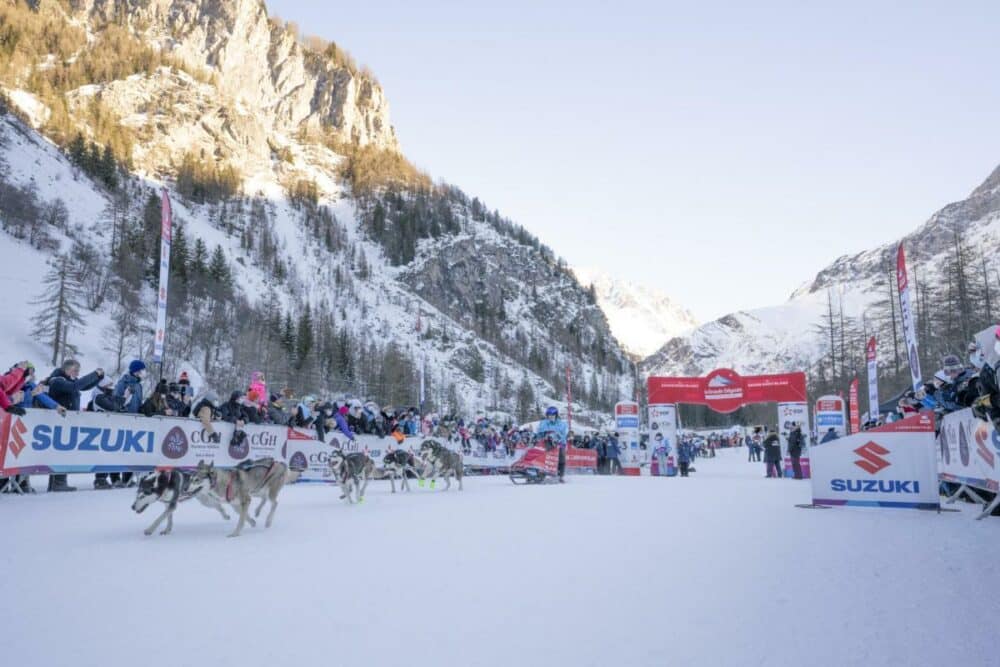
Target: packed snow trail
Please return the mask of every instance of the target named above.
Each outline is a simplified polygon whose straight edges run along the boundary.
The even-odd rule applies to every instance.
[[[514,487],[506,477],[468,477],[465,492],[422,489],[391,495],[387,482],[371,483],[363,506],[346,506],[335,488],[299,485],[284,489],[272,529],[247,528],[239,539],[225,538],[233,525],[192,501],[179,507],[172,536],[142,536],[159,505],[136,517],[130,509],[134,490],[0,497],[0,522],[4,536],[0,651],[5,664],[94,666],[221,665],[682,665],[995,664],[1000,639],[989,620],[1000,614],[1000,529],[995,518],[976,523],[968,506],[958,513],[855,509],[808,510],[793,507],[810,499],[809,481],[763,479],[763,464],[746,464],[744,449],[697,462],[691,478],[570,477],[565,485]]]

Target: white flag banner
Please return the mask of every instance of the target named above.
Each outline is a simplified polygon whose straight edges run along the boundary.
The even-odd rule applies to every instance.
[[[922,381],[914,319],[911,303],[911,298],[903,244],[899,243],[897,255],[897,279],[900,307],[911,377],[911,383],[914,391],[918,391],[922,386]]]
[[[872,336],[868,341],[866,353],[867,363],[868,383],[869,405],[869,421],[877,421],[880,415],[879,406],[878,390],[877,345],[876,337]]]
[[[172,212],[167,189],[163,188],[161,198],[161,242],[159,276],[159,286],[157,296],[157,317],[153,357],[155,362],[162,363],[165,343],[168,288],[169,278],[170,255],[172,235]]]

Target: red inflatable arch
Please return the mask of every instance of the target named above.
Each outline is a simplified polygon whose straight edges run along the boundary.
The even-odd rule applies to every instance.
[[[807,403],[806,376],[801,372],[774,375],[742,376],[730,369],[718,369],[703,378],[669,377],[649,377],[647,383],[649,405],[664,404],[689,404],[704,405],[720,413],[730,413],[746,405],[766,402],[789,403]]]

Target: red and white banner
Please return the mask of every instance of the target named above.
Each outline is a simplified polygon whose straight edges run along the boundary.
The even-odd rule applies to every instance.
[[[922,386],[922,380],[915,328],[914,316],[912,310],[907,269],[903,244],[899,243],[897,254],[897,280],[900,309],[911,377],[911,384],[914,391],[920,390]]]
[[[870,421],[875,422],[880,417],[878,392],[877,341],[875,336],[872,336],[867,343],[866,354],[868,381],[869,409],[868,413]]]
[[[943,481],[964,484],[979,489],[994,492],[1000,491],[1000,435],[990,421],[977,419],[970,408],[944,415],[938,439],[938,462],[940,477]]]
[[[795,373],[744,377],[729,369],[717,369],[704,378],[662,377],[651,377],[647,380],[648,398],[650,404],[690,404],[705,405],[720,413],[729,413],[749,404],[765,402],[794,403],[807,401],[805,373]]]
[[[933,413],[925,412],[881,427],[815,446],[811,450],[813,504],[821,505],[846,505],[922,509],[940,509],[934,435]]]
[[[815,407],[815,424],[818,438],[822,439],[832,427],[839,437],[847,436],[847,424],[844,401],[840,396],[828,395],[818,398]]]
[[[170,201],[166,188],[163,188],[161,196],[161,241],[159,275],[159,283],[157,297],[157,318],[154,342],[153,361],[162,362],[165,344],[167,304],[169,276],[170,256],[172,237],[172,213]]]
[[[860,412],[858,403],[859,399],[859,382],[856,377],[850,384],[849,393],[849,408],[850,430],[852,434],[860,432]]]

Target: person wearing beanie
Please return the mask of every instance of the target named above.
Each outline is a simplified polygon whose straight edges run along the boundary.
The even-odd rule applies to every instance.
[[[143,403],[143,391],[142,382],[146,375],[146,365],[140,360],[133,360],[128,367],[128,372],[123,375],[116,384],[113,395],[122,407],[122,412],[133,414],[138,414]]]

